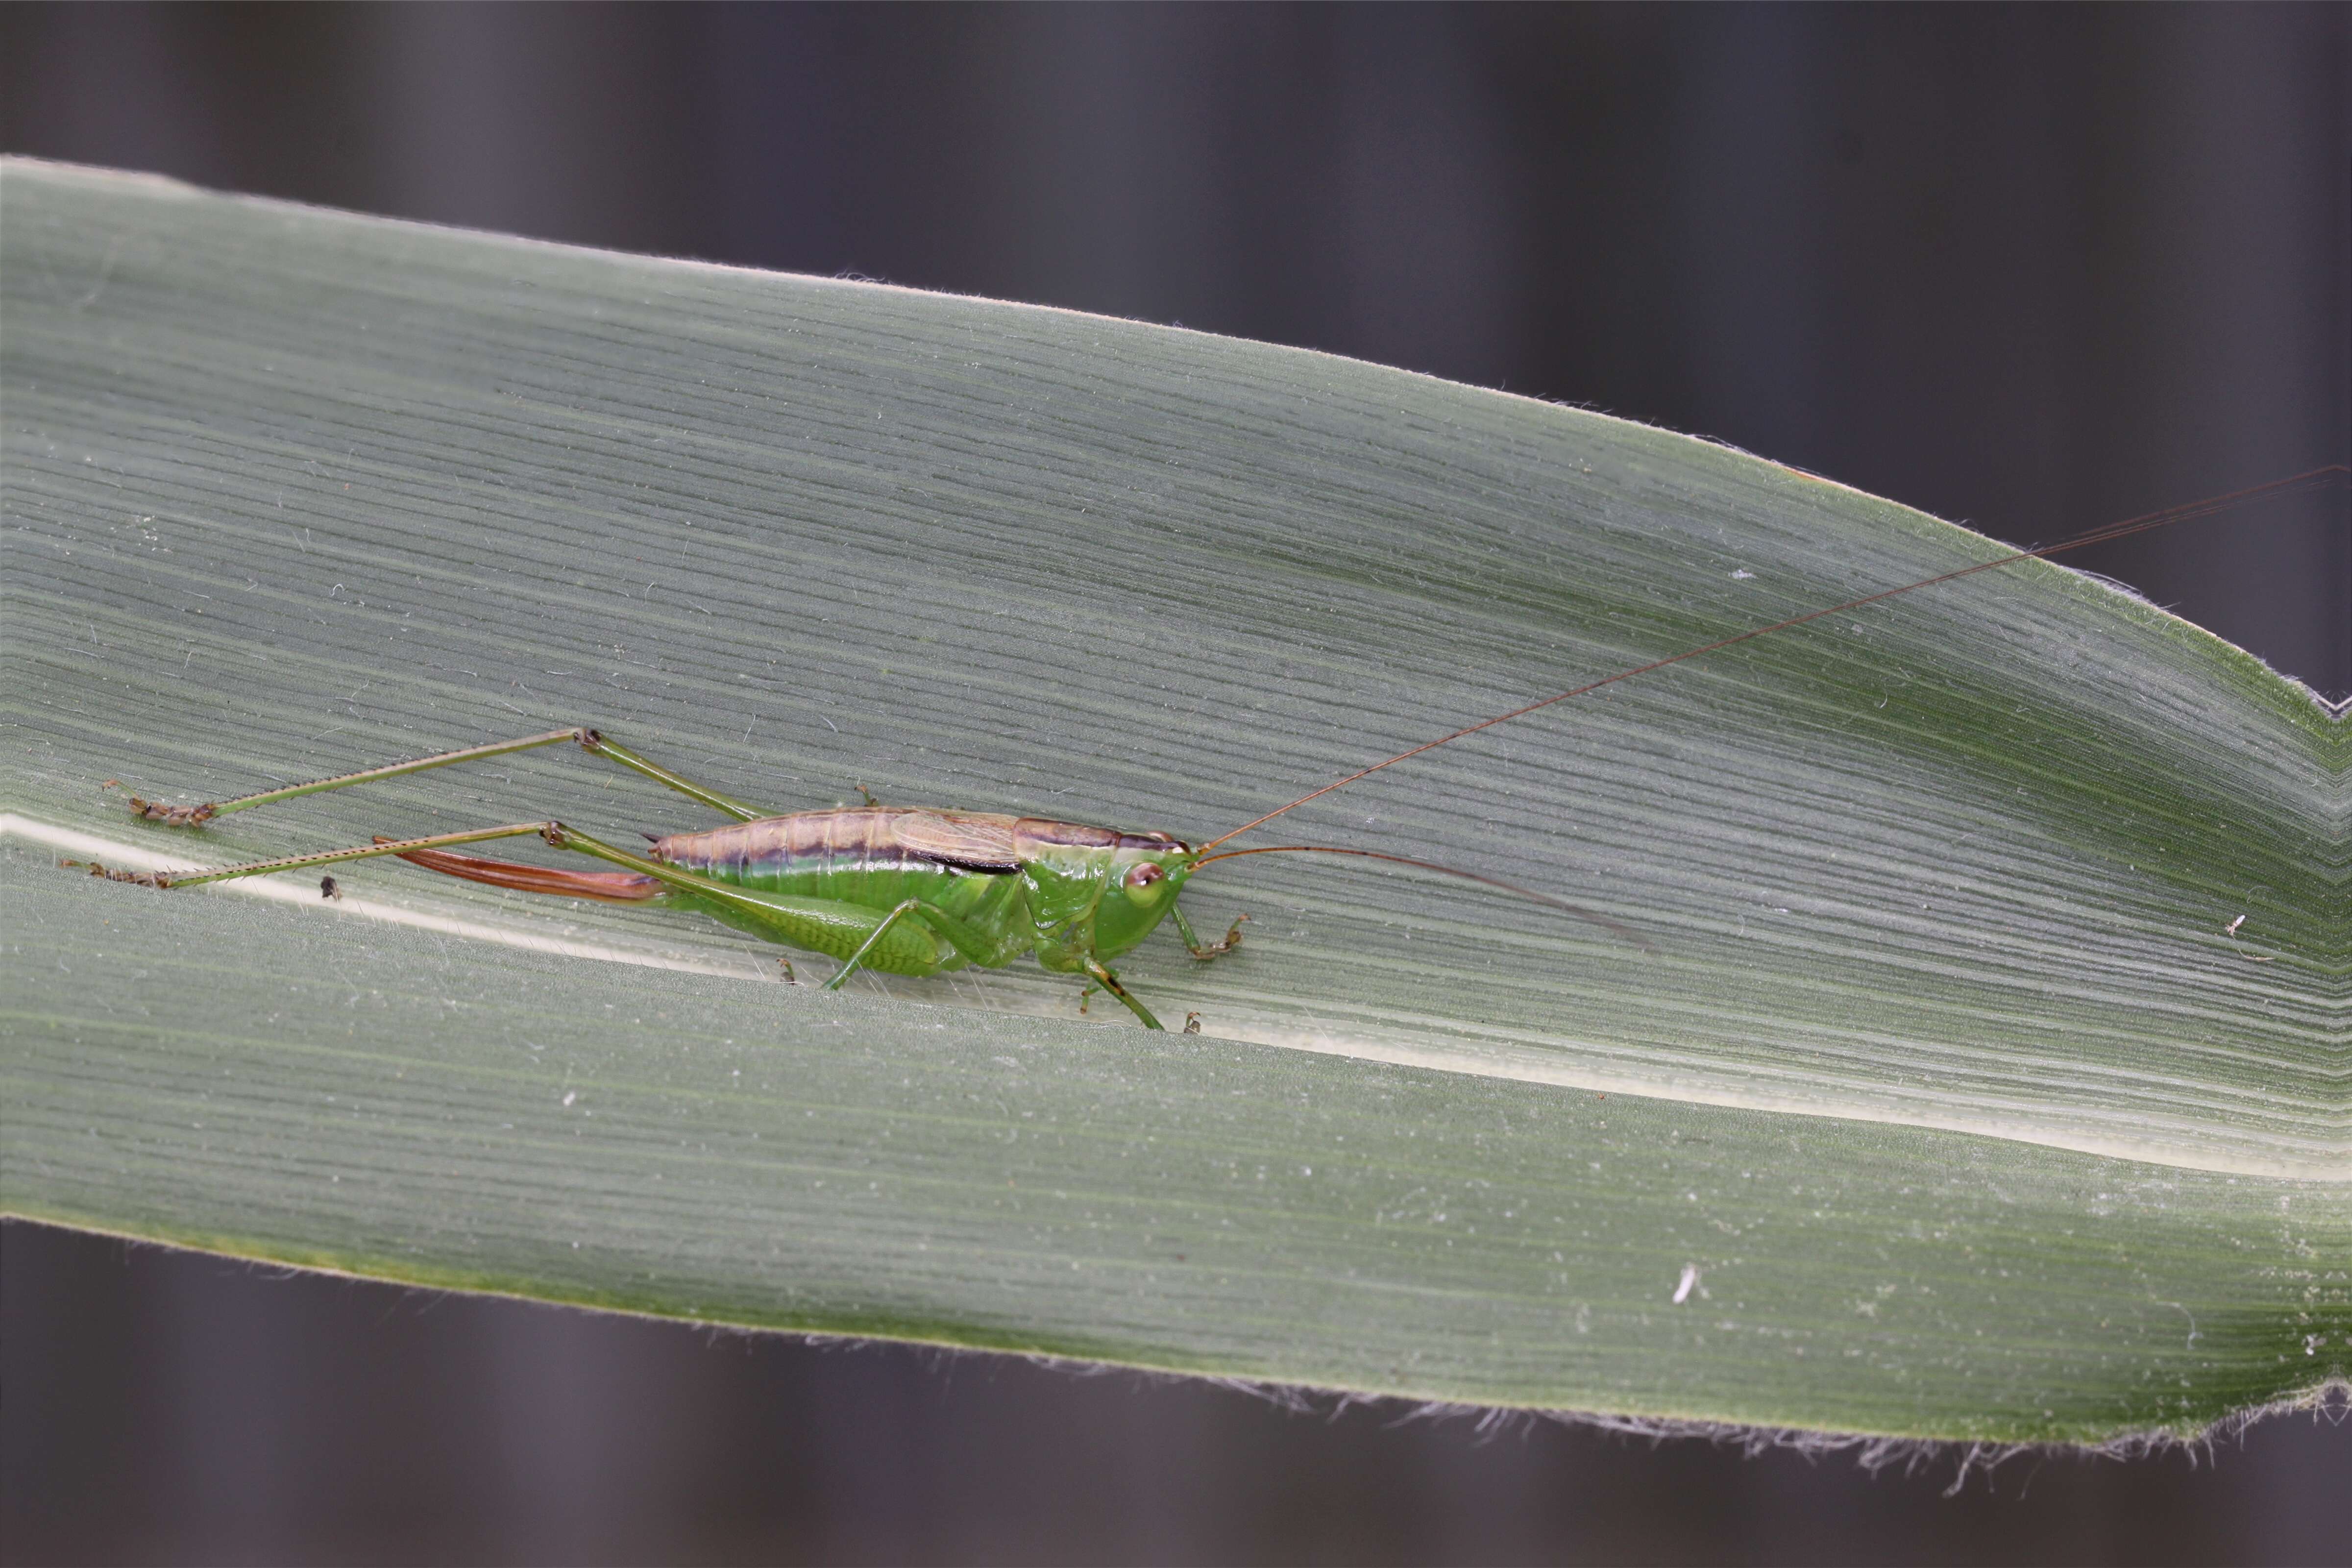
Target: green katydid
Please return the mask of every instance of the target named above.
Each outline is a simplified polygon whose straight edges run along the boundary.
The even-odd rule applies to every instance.
[[[1349,773],[1197,847],[1159,832],[1135,833],[1036,817],[876,805],[772,815],[689,782],[591,728],[563,729],[194,806],[170,806],[131,796],[134,814],[174,826],[195,826],[236,810],[570,741],[735,819],[732,826],[656,838],[644,854],[613,847],[558,821],[531,821],[254,862],[203,872],[124,873],[91,865],[92,873],[167,889],[392,855],[444,874],[530,892],[696,910],[772,942],[830,955],[841,963],[825,987],[835,990],[861,968],[922,977],[974,965],[999,968],[1029,952],[1048,971],[1078,974],[1118,998],[1149,1028],[1163,1027],[1105,962],[1133,950],[1167,919],[1197,960],[1216,959],[1239,946],[1242,916],[1217,942],[1202,943],[1177,902],[1189,877],[1209,862],[1259,854],[1318,852],[1391,861],[1476,882],[1602,925],[1644,949],[1649,944],[1607,917],[1501,880],[1381,851],[1304,844],[1219,851],[1220,846],[1311,801],[1412,757],[1615,683],[1815,620],[1985,571],[2209,513],[2256,498],[2326,482],[2347,471],[2338,465],[2095,530],[2056,544],[2021,551],[1798,616],[1641,665],[1464,727]],[[458,846],[532,835],[618,868],[602,871],[562,870],[451,853]]]

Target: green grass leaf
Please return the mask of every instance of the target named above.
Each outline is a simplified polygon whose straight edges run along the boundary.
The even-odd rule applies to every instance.
[[[364,1274],[722,1321],[977,1345],[1429,1399],[2002,1441],[2188,1429],[2342,1382],[2352,1355],[2352,952],[2342,719],[2242,652],[2102,584],[2038,563],[2000,569],[1633,679],[1383,772],[1285,817],[1277,838],[1405,852],[1567,897],[1638,931],[1646,946],[1467,884],[1333,858],[1260,857],[1204,870],[1186,897],[1202,929],[1252,913],[1248,944],[1211,966],[1160,936],[1121,967],[1162,1017],[1199,1011],[1200,1037],[1150,1035],[1034,968],[821,993],[776,984],[773,951],[691,918],[508,895],[379,861],[338,869],[340,900],[291,876],[174,895],[60,872],[57,856],[198,865],[551,816],[611,839],[707,822],[686,802],[564,748],[292,802],[185,833],[129,819],[123,793],[194,802],[572,723],[593,723],[705,784],[782,812],[855,795],[1213,836],[1380,756],[1616,669],[1997,554],[1985,539],[1812,477],[1630,423],[1320,355],[1030,307],[567,249],[198,194],[165,183],[16,162],[0,171],[0,340],[7,524],[1,1205],[10,1213]]]

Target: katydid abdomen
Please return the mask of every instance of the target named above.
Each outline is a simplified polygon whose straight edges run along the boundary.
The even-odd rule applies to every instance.
[[[959,944],[925,925],[907,925],[907,940],[866,958],[867,965],[886,972],[921,975],[978,964],[1000,968],[1031,949],[1031,922],[1018,861],[1010,853],[1017,819],[1003,816],[878,806],[809,811],[662,837],[651,844],[647,858],[728,886],[782,898],[887,910],[910,900],[961,924]],[[726,908],[676,891],[669,901],[702,909],[734,925]],[[821,938],[799,944],[840,959],[848,954]]]

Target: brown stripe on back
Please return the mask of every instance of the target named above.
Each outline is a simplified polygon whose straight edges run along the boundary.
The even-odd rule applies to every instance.
[[[810,811],[659,839],[651,851],[654,858],[674,865],[738,877],[802,868],[835,870],[932,868],[993,873],[1015,871],[1013,817],[987,814],[925,811],[919,808],[884,806]]]
[[[1083,824],[1024,817],[1015,825],[1014,837],[1021,847],[1163,850],[1181,850],[1185,846],[1169,835],[1156,832],[1135,834]]]
[[[1037,818],[1021,818],[1014,827],[1015,842],[1022,847],[1095,848],[1108,848],[1116,847],[1121,836],[1114,830],[1085,825]]]
[[[976,870],[1008,871],[1017,869],[1019,863],[1015,842],[1016,818],[996,814],[907,810],[895,820],[893,829],[897,842],[910,853],[939,864]]]

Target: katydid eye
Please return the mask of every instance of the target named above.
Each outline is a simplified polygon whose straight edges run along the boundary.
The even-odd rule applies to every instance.
[[[1137,866],[1127,874],[1124,879],[1125,886],[1131,890],[1140,890],[1149,888],[1161,880],[1165,874],[1161,866],[1148,862]]]

